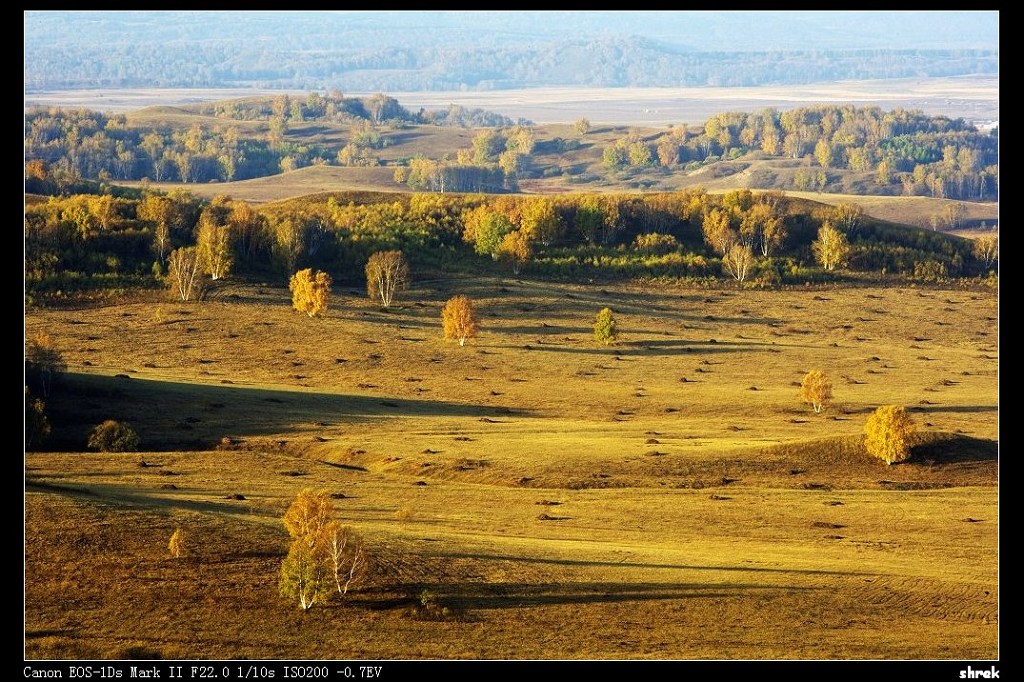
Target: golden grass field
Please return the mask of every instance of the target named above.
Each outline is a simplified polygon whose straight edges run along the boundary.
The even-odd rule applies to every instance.
[[[46,451],[25,455],[25,654],[27,658],[552,659],[998,659],[998,294],[991,290],[862,286],[754,290],[599,284],[580,286],[512,279],[450,279],[417,283],[385,312],[358,291],[336,287],[328,315],[314,320],[292,310],[285,283],[220,282],[203,303],[179,303],[153,293],[117,303],[26,311],[26,335],[48,332],[68,361],[68,372],[47,404],[54,430]],[[338,518],[363,536],[373,570],[350,595],[304,613],[277,592],[277,577],[289,542],[280,517],[304,486],[332,491]],[[859,442],[867,414],[885,402],[907,405],[922,433],[910,462],[889,466],[868,456]],[[439,308],[453,293],[467,293],[481,306],[481,334],[462,348],[441,338]],[[143,438],[142,453],[85,452],[88,429],[108,417],[129,421]],[[835,382],[835,404],[818,416],[798,400],[799,381],[812,368],[824,369]],[[603,306],[613,307],[622,335],[608,348],[593,341],[593,318]],[[178,526],[189,535],[187,556],[171,559],[167,541]],[[422,609],[425,600],[448,610]]]

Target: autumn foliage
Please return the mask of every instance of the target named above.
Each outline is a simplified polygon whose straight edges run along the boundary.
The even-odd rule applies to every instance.
[[[909,459],[913,437],[916,432],[916,426],[903,406],[891,405],[879,406],[868,419],[865,425],[865,446],[870,454],[881,459],[889,465]]]
[[[328,307],[332,279],[326,272],[318,271],[314,274],[311,268],[297,271],[290,280],[289,287],[292,293],[294,309],[305,313],[310,317],[314,317],[324,314]]]
[[[324,602],[334,593],[346,594],[350,586],[364,575],[367,564],[364,552],[354,533],[332,518],[334,511],[329,494],[323,490],[316,492],[310,489],[303,489],[285,512],[283,522],[293,540],[288,553],[282,564],[279,582],[279,592],[286,597],[297,600],[302,611]]]
[[[409,283],[410,273],[408,264],[402,252],[395,250],[378,252],[371,255],[365,267],[368,294],[371,299],[378,300],[386,308],[390,306],[396,293],[407,288]]]
[[[168,548],[173,558],[180,558],[185,554],[186,542],[185,532],[179,527],[172,534],[169,541]]]
[[[801,385],[800,397],[803,402],[811,405],[815,413],[820,413],[824,407],[831,403],[833,395],[831,379],[823,372],[819,370],[811,370],[804,378]]]
[[[466,340],[476,336],[478,332],[479,325],[475,307],[471,299],[464,295],[457,295],[447,301],[442,311],[442,320],[444,339],[449,340],[458,340],[460,346],[464,346]]]
[[[850,247],[845,235],[827,220],[821,226],[818,232],[817,238],[812,244],[812,250],[816,258],[823,268],[827,270],[833,270],[846,264],[850,253]]]

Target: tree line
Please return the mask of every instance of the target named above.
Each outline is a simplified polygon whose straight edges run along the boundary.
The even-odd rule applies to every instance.
[[[184,191],[146,192],[138,198],[82,194],[30,202],[25,206],[25,285],[30,297],[79,290],[157,285],[171,275],[182,284],[210,282],[236,274],[279,277],[283,283],[304,267],[330,272],[336,282],[361,282],[368,259],[379,251],[400,251],[414,271],[440,274],[461,271],[527,272],[542,276],[577,278],[582,276],[727,278],[773,285],[827,277],[840,266],[855,271],[931,279],[985,275],[995,265],[996,245],[874,221],[850,204],[828,207],[787,197],[784,193],[738,190],[717,196],[697,188],[667,193],[574,194],[549,196],[417,193],[362,195],[329,194],[257,206],[222,195],[206,202]],[[836,232],[845,244],[835,257],[822,257],[822,244],[833,243]]]

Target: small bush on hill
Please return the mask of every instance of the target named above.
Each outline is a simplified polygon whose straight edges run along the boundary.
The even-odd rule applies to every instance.
[[[103,452],[135,452],[141,443],[141,439],[129,424],[113,420],[107,420],[96,426],[91,432],[87,442],[88,447]]]

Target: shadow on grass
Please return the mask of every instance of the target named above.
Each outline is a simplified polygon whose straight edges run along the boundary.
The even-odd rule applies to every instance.
[[[253,515],[253,504],[247,501],[222,500],[198,500],[179,497],[159,497],[139,491],[133,491],[127,488],[108,485],[86,486],[54,484],[29,477],[25,482],[25,491],[56,493],[74,499],[83,499],[95,504],[156,508],[163,509],[167,511],[176,510],[204,513]]]
[[[719,341],[653,340],[621,343],[612,346],[591,348],[566,346],[543,343],[529,344],[529,350],[563,353],[610,356],[642,356],[661,355],[665,356],[695,354],[715,354],[745,352],[773,352],[781,348],[779,344]]]
[[[61,387],[47,404],[53,429],[47,444],[47,450],[84,450],[90,429],[107,419],[127,421],[142,437],[142,451],[210,449],[224,437],[248,437],[333,427],[343,422],[366,421],[398,417],[437,416],[464,417],[491,417],[525,413],[507,408],[436,400],[417,400],[387,396],[363,396],[300,390],[268,389],[231,385],[227,386],[72,373],[63,376]]]
[[[541,558],[537,557],[511,556],[475,553],[465,554],[446,554],[445,559],[469,559],[491,561],[515,562],[564,566],[592,566],[626,568],[716,571],[762,573],[781,573],[786,574],[848,576],[877,575],[877,573],[850,571],[836,571],[816,569],[793,569],[750,566],[722,566],[679,564],[636,563],[626,562]]]
[[[923,414],[934,413],[944,413],[971,414],[998,411],[998,405],[950,405],[934,404],[932,405],[911,405],[906,407],[906,412]],[[873,405],[865,405],[858,407],[845,407],[842,412],[844,415],[863,414],[872,414],[877,408]]]
[[[939,404],[934,405],[920,405],[907,407],[907,412],[928,413],[937,413],[942,412],[968,414],[973,413],[994,412],[998,410],[998,405],[952,405],[946,406]]]
[[[924,461],[939,464],[947,464],[967,462],[998,461],[998,442],[956,434],[944,433],[937,434],[924,434],[920,442],[911,448],[911,456],[910,461]]]
[[[814,591],[824,588],[748,583],[725,583],[719,584],[689,583],[585,582],[559,583],[540,583],[488,582],[484,583],[441,584],[413,583],[391,586],[395,590],[413,596],[413,598],[372,599],[353,598],[349,604],[375,610],[382,610],[405,607],[414,602],[415,596],[427,592],[440,604],[462,610],[481,610],[563,605],[690,599],[699,598],[716,599],[770,592]]]

